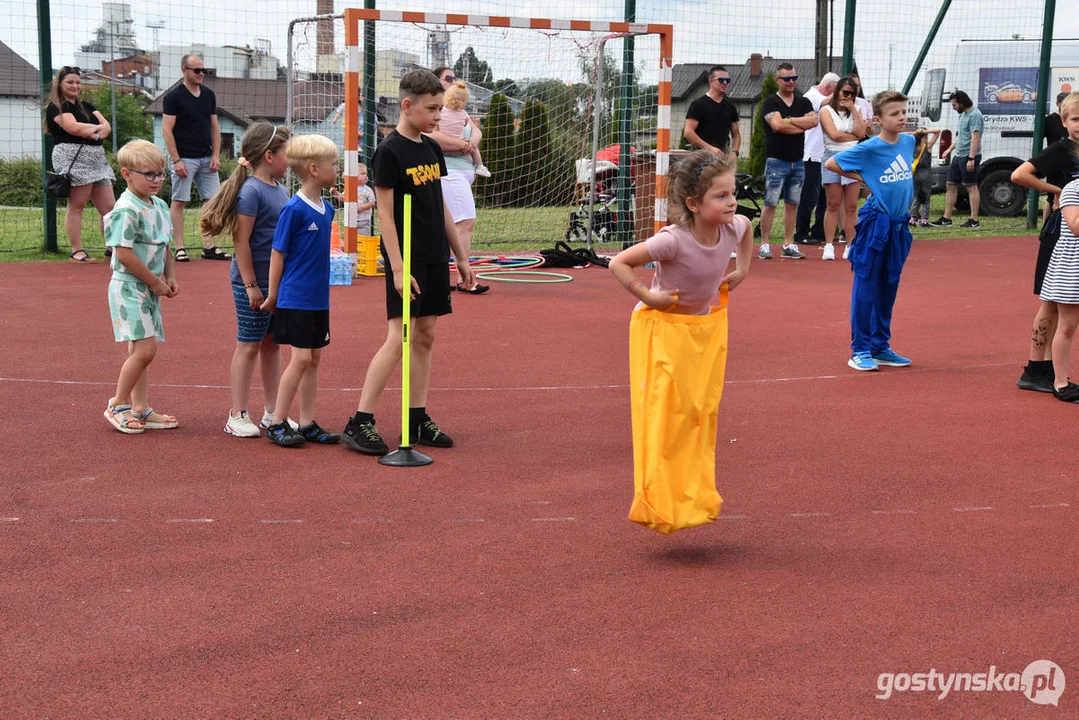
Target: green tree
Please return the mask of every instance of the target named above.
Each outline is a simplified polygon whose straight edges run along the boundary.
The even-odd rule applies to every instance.
[[[761,90],[761,99],[756,110],[751,138],[749,159],[739,169],[744,172],[752,174],[755,179],[760,180],[763,176],[766,157],[766,146],[764,122],[761,112],[763,100],[778,91],[778,84],[773,73],[769,73],[763,82]]]
[[[492,173],[492,178],[478,178],[475,187],[476,196],[485,207],[500,207],[509,204],[513,180],[510,173],[514,148],[514,116],[506,95],[496,92],[491,98],[483,128],[484,132],[481,145],[484,162]]]
[[[115,127],[118,142],[120,146],[133,139],[147,139],[153,142],[153,119],[144,111],[148,102],[142,95],[118,93],[116,97],[117,109]],[[103,116],[112,124],[110,87],[104,84],[83,90],[83,98],[93,104]],[[112,138],[111,134],[102,140],[106,152],[112,154],[117,150],[112,147]]]
[[[454,68],[455,76],[464,81],[493,90],[493,74],[489,67],[488,63],[478,58],[473,47],[468,46],[455,63]]]
[[[522,112],[513,161],[513,174],[514,180],[512,190],[515,206],[544,206],[552,204],[551,200],[553,167],[552,140],[547,106],[537,100],[529,99]]]

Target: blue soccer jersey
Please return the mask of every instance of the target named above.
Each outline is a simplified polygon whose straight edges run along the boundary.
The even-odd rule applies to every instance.
[[[915,138],[908,134],[901,134],[895,144],[888,143],[879,137],[874,137],[835,156],[836,163],[846,172],[859,172],[880,206],[886,208],[892,218],[899,219],[908,214],[913,198],[914,188],[912,167]]]
[[[273,249],[285,254],[283,272],[278,290],[276,307],[286,309],[314,311],[329,310],[330,242],[334,208],[321,198],[316,199],[321,205],[322,212],[299,192],[286,204],[279,217],[273,238]]]

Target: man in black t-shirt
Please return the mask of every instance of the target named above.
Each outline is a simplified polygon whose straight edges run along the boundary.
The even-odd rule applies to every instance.
[[[693,101],[688,108],[683,135],[686,141],[699,149],[706,149],[718,154],[730,151],[736,158],[740,150],[741,140],[737,107],[725,96],[732,78],[722,65],[714,65],[708,72],[709,84],[707,94]]]
[[[1044,134],[1045,140],[1047,146],[1064,139],[1068,138],[1068,133],[1064,126],[1060,113],[1062,101],[1070,94],[1066,92],[1062,92],[1057,94],[1056,103],[1057,112],[1051,114],[1046,117]]]
[[[473,287],[473,277],[468,258],[459,241],[456,226],[443,199],[440,177],[447,174],[445,158],[439,144],[425,134],[438,128],[444,88],[438,77],[425,69],[407,72],[400,82],[400,117],[396,128],[380,143],[372,159],[373,175],[384,259],[388,329],[387,338],[369,364],[356,414],[348,421],[341,438],[353,451],[380,456],[389,450],[375,425],[374,412],[380,395],[402,355],[403,293],[410,293],[411,383],[409,389],[409,437],[401,440],[402,447],[415,440],[421,445],[452,448],[453,442],[427,414],[426,408],[437,317],[452,313],[448,259],[452,249],[462,287]],[[411,195],[411,277],[404,276],[404,195]]]
[[[1064,126],[1068,132],[1067,137],[1052,144],[1032,159],[1015,170],[1011,177],[1012,183],[1049,194],[1048,202],[1055,210],[1063,186],[1079,178],[1079,93],[1070,93],[1059,103]],[[1049,393],[1053,391],[1055,373],[1052,362],[1052,341],[1056,332],[1058,317],[1056,302],[1042,301],[1033,324],[1028,362],[1017,384],[1019,388]],[[1059,235],[1059,213],[1048,218],[1041,234],[1034,278],[1034,294],[1040,295],[1045,274]],[[1055,233],[1051,231],[1054,221],[1057,229]]]
[[[163,99],[162,131],[171,166],[171,196],[170,217],[172,221],[176,260],[183,263],[189,259],[184,247],[183,232],[185,207],[190,197],[192,183],[197,184],[202,202],[207,202],[219,189],[220,145],[220,131],[216,110],[216,99],[212,90],[203,85],[206,70],[202,58],[189,53],[181,59],[183,81],[168,92]],[[232,257],[215,247],[212,236],[203,236],[203,258],[227,260]]]
[[[760,259],[772,259],[769,239],[776,209],[781,198],[785,201],[783,258],[801,259],[805,257],[792,242],[798,206],[805,175],[803,159],[804,147],[804,132],[818,125],[818,119],[810,101],[796,91],[797,74],[791,63],[780,63],[775,74],[780,87],[777,93],[763,99],[761,109],[766,145],[765,185],[764,206],[761,214],[760,227],[762,240],[759,255]]]

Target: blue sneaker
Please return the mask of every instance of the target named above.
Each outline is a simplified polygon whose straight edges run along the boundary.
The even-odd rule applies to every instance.
[[[876,371],[880,368],[869,353],[862,352],[860,353],[854,353],[848,362],[849,367],[859,371]]]
[[[901,356],[889,347],[872,354],[872,359],[880,365],[895,367],[905,367],[911,365],[911,359]]]

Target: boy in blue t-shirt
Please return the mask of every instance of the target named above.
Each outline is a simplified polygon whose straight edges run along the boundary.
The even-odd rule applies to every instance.
[[[273,424],[267,429],[267,438],[280,446],[296,446],[308,441],[324,444],[340,442],[340,435],[323,430],[314,419],[321,349],[329,344],[329,289],[331,228],[334,215],[333,207],[321,198],[323,188],[334,186],[337,176],[337,149],[332,140],[319,135],[304,135],[291,138],[287,153],[290,166],[301,180],[301,188],[284,207],[277,221],[271,257],[268,294],[260,309],[275,312],[271,335],[275,344],[292,346],[290,361],[280,379]],[[298,389],[300,404],[300,428],[294,431],[288,422],[289,409]]]
[[[910,366],[911,360],[896,353],[890,346],[890,322],[902,269],[912,245],[912,237],[907,224],[914,190],[912,165],[915,137],[905,133],[907,98],[897,91],[883,91],[873,99],[873,113],[882,130],[877,136],[829,159],[826,163],[827,169],[865,183],[871,194],[859,212],[856,237],[848,256],[854,274],[850,317],[852,339],[849,366],[860,371],[875,371],[882,365],[897,367]]]

